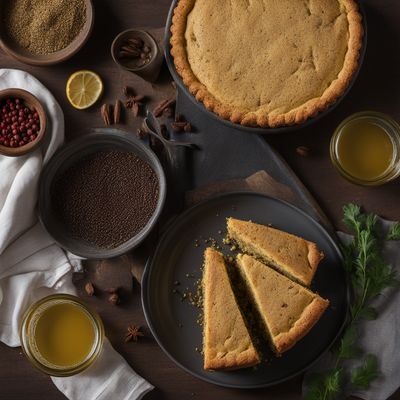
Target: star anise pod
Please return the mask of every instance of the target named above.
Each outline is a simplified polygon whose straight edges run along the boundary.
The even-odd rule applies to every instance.
[[[128,342],[133,341],[137,342],[139,337],[144,337],[144,333],[139,330],[142,328],[131,325],[127,329],[127,333],[125,336],[125,342]]]
[[[132,111],[135,117],[138,116],[140,108],[143,104],[142,100],[146,99],[144,95],[137,95],[133,96],[133,95],[129,97],[128,98],[125,103],[126,108]]]

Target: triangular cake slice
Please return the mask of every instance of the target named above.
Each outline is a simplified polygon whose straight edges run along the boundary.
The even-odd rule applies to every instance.
[[[323,259],[324,255],[318,248],[316,244],[294,235],[267,226],[232,218],[228,218],[227,223],[228,237],[237,242],[243,252],[250,254],[270,265],[289,277],[306,286],[310,285],[318,266],[319,262]]]
[[[203,337],[204,369],[209,370],[230,370],[250,367],[260,363],[260,358],[253,344],[250,336],[232,290],[230,281],[223,256],[221,253],[211,248],[206,248],[204,256],[203,289],[204,315]]]
[[[314,325],[320,318],[329,304],[329,301],[324,299],[297,283],[292,281],[285,276],[279,273],[250,256],[239,254],[237,258],[237,263],[240,273],[244,280],[251,297],[261,317],[272,345],[277,354],[283,353],[292,347],[311,330]]]

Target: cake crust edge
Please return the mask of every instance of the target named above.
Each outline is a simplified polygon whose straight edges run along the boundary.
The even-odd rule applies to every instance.
[[[258,365],[261,361],[260,357],[253,343],[249,332],[249,334],[251,345],[248,349],[239,353],[230,352],[225,357],[221,358],[211,357],[204,351],[204,357],[203,368],[208,371],[224,370],[226,371],[252,367]],[[207,248],[204,253],[204,264],[207,259],[210,263],[215,262],[220,262],[223,257],[221,253],[211,248]],[[203,350],[204,350],[205,336],[207,328],[205,318],[203,330]],[[203,290],[204,288],[204,277],[203,279]],[[208,278],[210,278],[210,274],[208,274]]]
[[[319,320],[329,305],[329,301],[318,296],[305,308],[300,318],[295,323],[293,327],[287,332],[282,333],[275,337],[273,341],[277,352],[280,354],[290,349],[291,348],[308,333]]]

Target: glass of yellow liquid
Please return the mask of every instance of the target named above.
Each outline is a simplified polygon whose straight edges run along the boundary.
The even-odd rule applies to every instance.
[[[375,186],[383,184],[393,180],[400,175],[400,125],[390,117],[384,114],[376,112],[361,112],[352,115],[343,121],[335,131],[332,137],[330,147],[330,152],[332,163],[342,175],[350,181],[357,184],[369,186]]]
[[[90,366],[101,352],[104,336],[104,328],[99,316],[77,297],[65,294],[58,294],[46,297],[30,306],[24,316],[21,327],[21,344],[25,353],[34,366],[51,376],[70,376],[78,373]]]

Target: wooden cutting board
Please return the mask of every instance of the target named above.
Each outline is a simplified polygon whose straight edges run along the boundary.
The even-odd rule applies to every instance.
[[[267,137],[234,129],[200,111],[184,93],[178,90],[177,103],[177,111],[194,125],[195,133],[185,134],[184,139],[196,143],[201,150],[191,152],[188,158],[189,189],[196,191],[189,194],[190,202],[194,203],[197,197],[204,198],[207,191],[213,194],[225,191],[244,190],[247,182],[240,182],[259,171],[265,172],[254,176],[250,181],[253,190],[257,191],[257,186],[262,193],[281,199],[299,207],[324,226],[330,233],[334,234],[334,230],[324,213],[309,192],[286,162],[267,142]],[[184,135],[180,134],[176,138],[182,139]],[[195,195],[202,192],[203,196]]]

